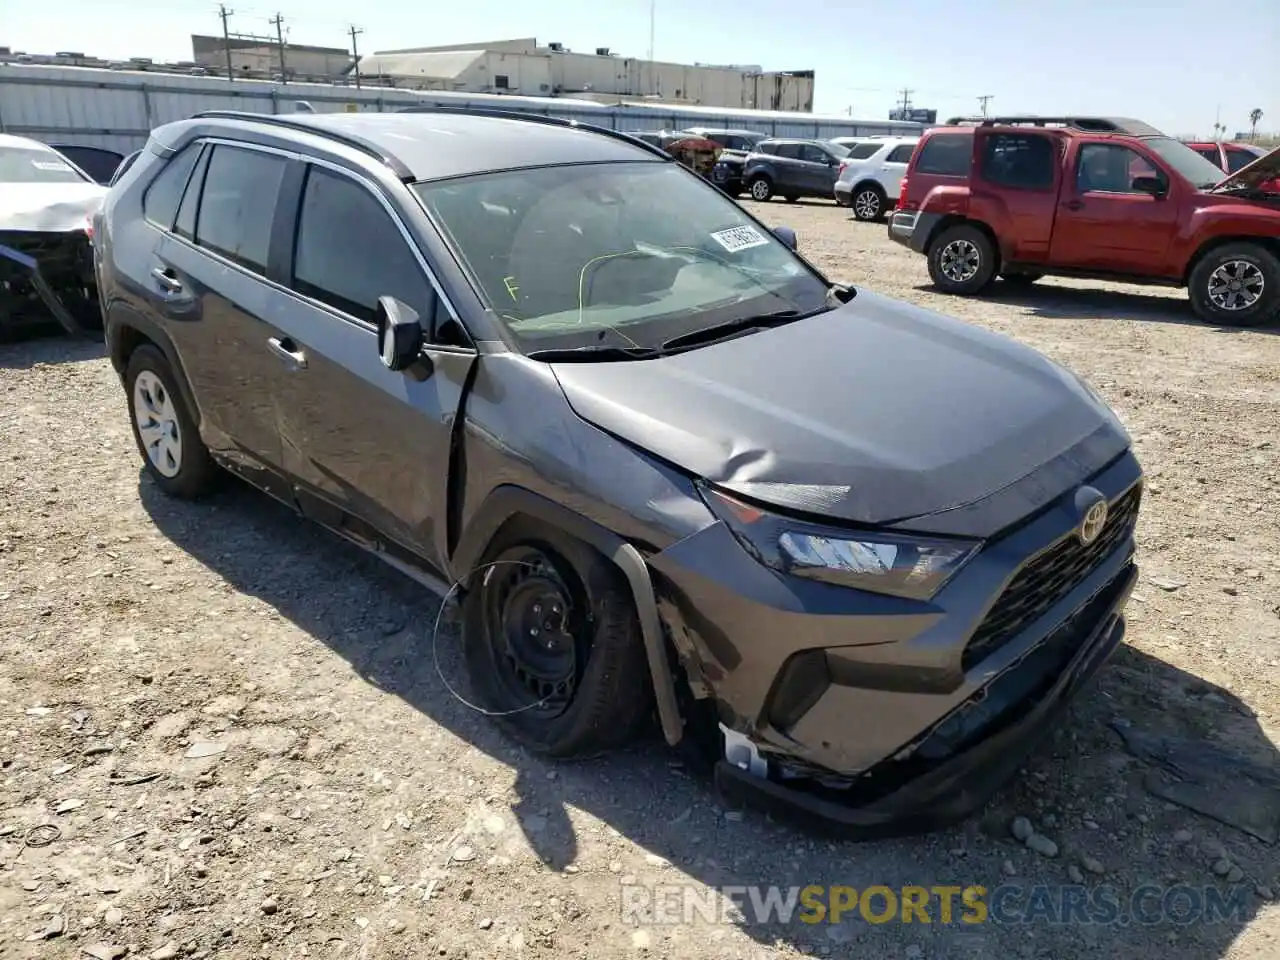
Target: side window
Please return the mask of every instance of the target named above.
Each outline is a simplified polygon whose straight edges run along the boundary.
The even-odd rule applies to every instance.
[[[274,211],[287,162],[284,158],[259,151],[219,145],[213,148],[207,164],[196,227],[196,243],[243,266],[261,273],[266,273]]]
[[[915,172],[922,174],[957,176],[966,176],[970,171],[973,148],[972,136],[960,134],[943,134],[930,137],[925,140],[915,166]]]
[[[757,152],[769,155],[777,155],[778,144],[766,142],[762,142],[755,147]]]
[[[190,144],[175,156],[169,159],[146,190],[142,201],[144,217],[155,225],[167,230],[172,229],[179,204],[191,172],[201,151],[201,144]]]
[[[435,306],[434,293],[408,243],[389,214],[369,190],[349,178],[312,165],[308,174],[299,216],[294,261],[294,289],[303,294],[371,324],[375,322],[377,299],[390,294],[419,312],[426,320]]]
[[[189,240],[195,241],[196,220],[205,175],[213,148],[208,146],[202,153],[188,182],[187,188],[182,199],[174,226],[175,233]]]
[[[903,144],[894,148],[886,158],[886,162],[893,163],[900,163],[905,164],[909,162],[915,147],[910,144]]]
[[[1058,160],[1058,153],[1049,137],[1035,134],[1013,133],[998,133],[987,137],[983,157],[983,177],[989,182],[1004,186],[1025,189],[1048,189],[1054,183],[1054,167]]]
[[[869,158],[880,150],[881,146],[878,142],[869,142],[857,143],[850,145],[850,152],[849,157],[853,160],[861,160]]]
[[[801,159],[811,163],[824,164],[828,163],[830,155],[818,146],[806,144],[801,146]]]
[[[1259,155],[1256,155],[1246,150],[1239,149],[1231,150],[1227,150],[1228,168],[1228,172],[1233,173],[1237,172],[1245,166],[1259,158]]]
[[[1206,159],[1218,166],[1221,166],[1222,161],[1217,148],[1196,148],[1196,152]]]
[[[800,155],[800,144],[790,143],[783,143],[777,145],[774,152],[779,156],[788,159],[799,159]]]
[[[137,160],[142,151],[134,151],[122,160],[114,172],[109,182],[109,186],[114,186],[127,172]]]
[[[1078,192],[1142,193],[1132,188],[1134,180],[1139,177],[1153,177],[1163,179],[1161,172],[1134,150],[1118,144],[1089,143],[1081,146],[1077,166],[1076,183]]]

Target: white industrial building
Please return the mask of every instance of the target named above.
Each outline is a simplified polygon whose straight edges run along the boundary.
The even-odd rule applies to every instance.
[[[603,47],[590,54],[573,52],[554,42],[541,47],[534,38],[381,51],[361,58],[359,66],[362,76],[388,78],[398,87],[435,91],[552,97],[565,96],[611,103],[650,99],[672,103],[730,108],[812,112],[815,78],[813,70],[768,72],[757,66],[688,65],[623,57]]]

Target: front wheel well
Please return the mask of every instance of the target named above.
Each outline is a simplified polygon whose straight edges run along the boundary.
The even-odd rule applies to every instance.
[[[159,348],[158,344],[144,333],[135,327],[128,324],[121,324],[116,329],[111,339],[111,360],[114,368],[122,374],[127,367],[131,356],[141,345],[151,345]]]
[[[1280,238],[1276,238],[1252,236],[1235,236],[1230,235],[1213,238],[1200,246],[1189,260],[1183,272],[1182,279],[1182,286],[1189,286],[1192,273],[1200,262],[1216,250],[1227,245],[1238,244],[1254,244],[1269,252],[1275,257],[1280,258]]]

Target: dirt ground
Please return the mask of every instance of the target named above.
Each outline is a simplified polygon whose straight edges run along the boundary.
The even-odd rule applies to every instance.
[[[1151,767],[1126,751],[1111,722],[1147,732],[1200,738],[1275,772],[1280,739],[1280,336],[1197,325],[1181,292],[1057,281],[968,301],[930,292],[924,262],[830,204],[766,204],[757,211],[799,230],[802,251],[833,276],[1013,335],[1081,372],[1124,418],[1151,480],[1138,535],[1143,577],[1130,607],[1129,641],[987,813],[937,836],[866,844],[831,843],[748,811],[728,811],[655,737],[620,756],[578,765],[548,765],[515,748],[447,692],[433,666],[430,639],[437,603],[412,583],[246,489],[233,488],[204,506],[168,502],[142,477],[119,386],[99,345],[48,339],[0,349],[0,957],[441,958],[572,957],[756,958],[797,956],[1253,959],[1280,956],[1280,848],[1152,795],[1143,786]],[[953,922],[870,923],[855,910],[836,923],[644,922],[623,915],[624,889],[683,883],[696,893],[739,885],[947,885],[1029,890],[1112,889],[1122,903],[1140,888],[1239,891],[1234,915],[1186,923],[1189,899],[1152,923]],[[1056,856],[1036,852],[1011,837],[1010,821],[1022,814],[1057,845]],[[1239,781],[1225,776],[1210,791],[1225,808],[1241,797]],[[440,667],[458,685],[460,666],[446,637]]]

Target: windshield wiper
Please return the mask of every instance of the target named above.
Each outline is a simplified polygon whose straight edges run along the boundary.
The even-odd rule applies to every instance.
[[[824,308],[806,313],[793,309],[784,310],[739,318],[689,332],[667,340],[661,346],[662,351],[667,352],[719,340],[738,332],[775,327],[823,312],[828,308]]]
[[[549,348],[530,352],[526,354],[530,359],[548,362],[610,362],[649,359],[661,356],[664,351],[658,348],[638,347],[627,347],[612,345],[595,344],[563,348]]]

